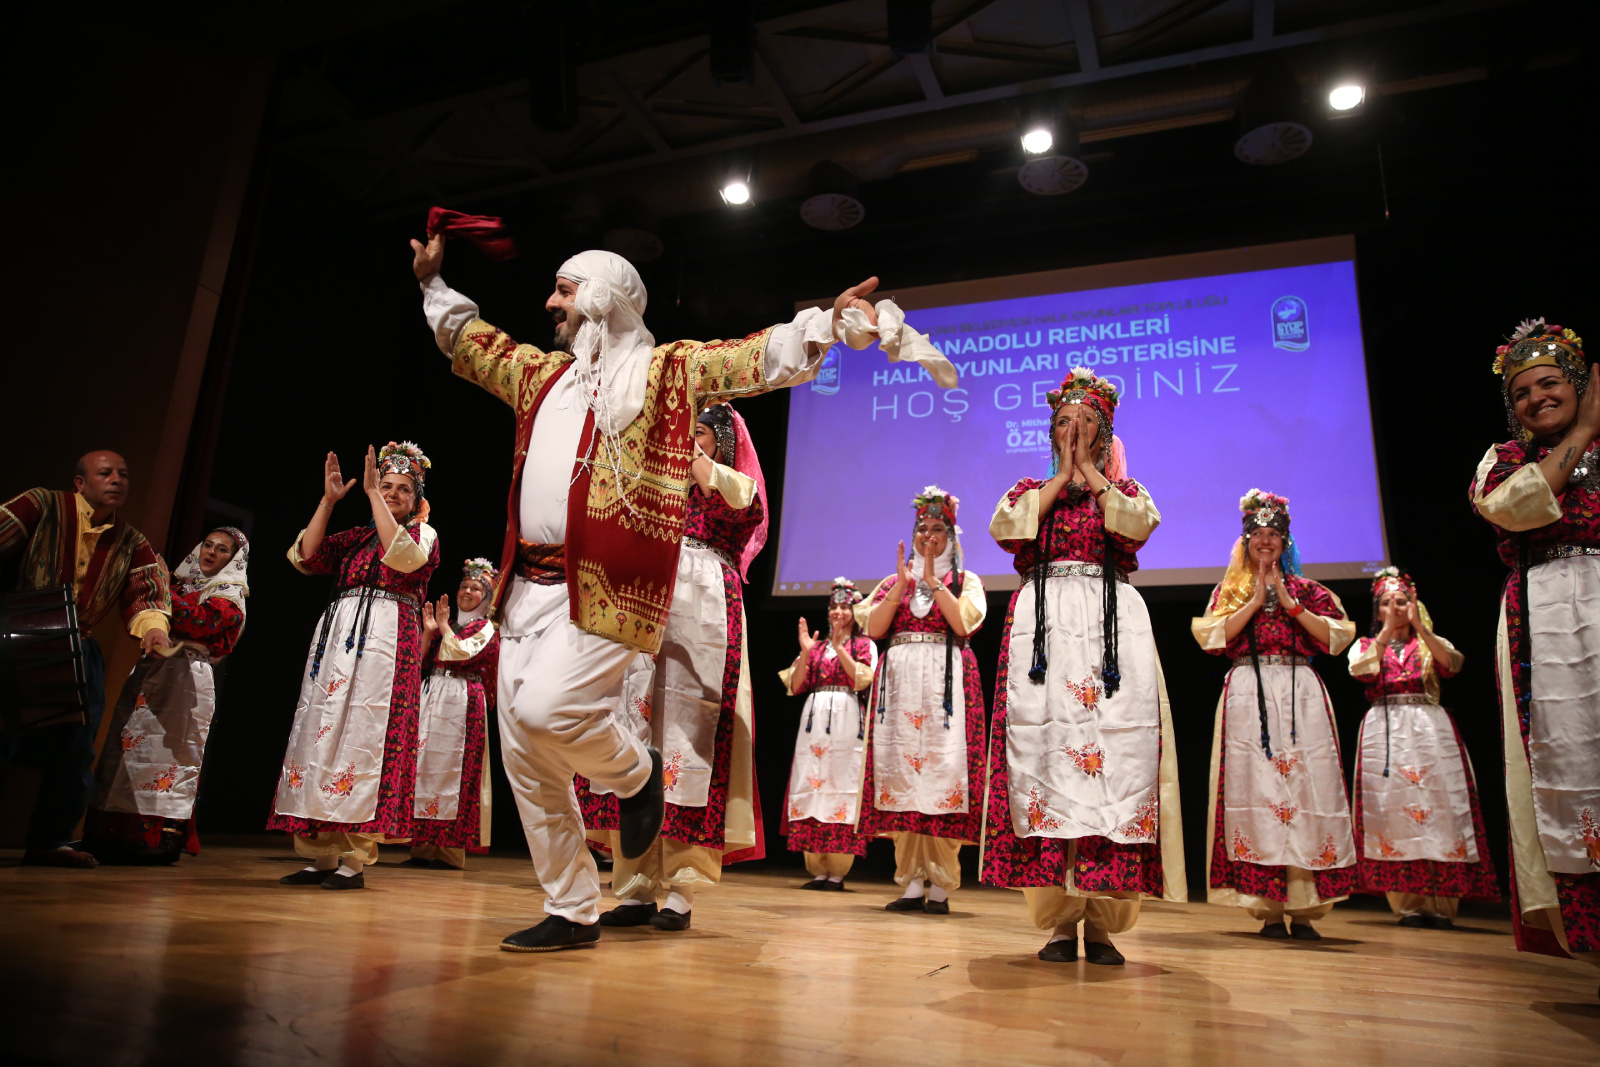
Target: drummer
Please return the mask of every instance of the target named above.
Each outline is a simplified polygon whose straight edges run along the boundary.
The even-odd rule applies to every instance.
[[[94,742],[105,706],[105,671],[102,650],[90,630],[114,611],[147,653],[169,645],[169,571],[143,535],[116,514],[126,501],[130,483],[127,461],[115,452],[101,450],[84,454],[76,464],[72,493],[35,487],[0,505],[0,558],[23,554],[19,590],[37,590],[68,586],[74,593],[83,640],[83,665],[89,686],[86,723],[0,734],[0,783],[12,764],[35,767],[42,775],[25,844],[24,864],[91,869],[98,865],[92,855],[75,847],[72,834],[87,810],[93,786]]]

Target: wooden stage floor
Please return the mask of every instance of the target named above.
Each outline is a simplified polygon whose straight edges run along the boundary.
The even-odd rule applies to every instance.
[[[1131,962],[1123,969],[1044,964],[1033,958],[1044,937],[1027,926],[1020,893],[971,887],[957,893],[949,917],[883,913],[889,884],[852,881],[848,894],[798,892],[792,873],[731,870],[723,886],[702,891],[688,933],[609,931],[599,949],[534,955],[499,952],[499,938],[542,917],[526,860],[479,858],[466,874],[378,867],[363,893],[277,887],[275,879],[298,866],[281,838],[216,844],[172,869],[43,870],[0,861],[0,1061],[78,1064],[497,1064],[803,1065],[1092,1064],[1390,1064],[1401,1067],[1487,1063],[1592,1065],[1600,1061],[1599,969],[1513,952],[1505,920],[1465,919],[1457,932],[1399,929],[1385,911],[1343,905],[1321,924],[1322,943],[1265,942],[1242,912],[1200,905],[1147,904],[1139,926],[1116,940]]]

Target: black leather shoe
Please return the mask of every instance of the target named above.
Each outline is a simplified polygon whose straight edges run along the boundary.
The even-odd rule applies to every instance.
[[[827,880],[819,887],[826,891],[844,891],[844,885],[843,878],[838,881]]]
[[[901,897],[885,905],[885,911],[896,912],[924,911],[924,897]]]
[[[651,762],[650,775],[645,785],[632,796],[618,799],[619,821],[619,846],[624,858],[633,859],[645,854],[658,835],[664,818],[663,760],[660,752],[651,745],[648,749]]]
[[[648,919],[649,924],[657,929],[668,931],[682,931],[690,928],[692,912],[680,912],[667,908],[661,908],[657,913]]]
[[[940,901],[936,901],[929,898],[924,901],[923,911],[928,914],[943,915],[948,915],[950,910],[948,900]]]
[[[335,873],[335,869],[326,870],[302,869],[279,879],[279,885],[300,886],[318,885],[326,878]]]
[[[352,890],[364,888],[364,873],[357,873],[353,875],[341,875],[335,872],[320,882],[321,888],[329,890]]]
[[[1290,928],[1290,935],[1293,939],[1309,941],[1318,941],[1322,939],[1322,935],[1318,932],[1308,923],[1294,922]]]
[[[1398,921],[1399,926],[1411,928],[1426,928],[1431,925],[1428,921],[1429,918],[1419,913],[1402,916]]]
[[[500,947],[504,951],[533,953],[579,948],[594,948],[600,940],[599,924],[578,924],[559,916],[551,915],[539,924],[508,936],[501,942]]]
[[[811,880],[798,888],[805,890],[824,890],[828,888],[827,879],[824,877]]]
[[[646,904],[623,904],[602,914],[599,919],[599,925],[610,927],[630,927],[647,925],[657,913],[657,906],[654,902]]]
[[[1427,928],[1445,930],[1455,929],[1453,920],[1447,917],[1435,915],[1423,915]]]
[[[1125,957],[1109,943],[1094,942],[1086,940],[1084,946],[1084,957],[1088,963],[1104,966],[1121,966],[1125,964]]]
[[[1057,963],[1075,963],[1078,957],[1077,942],[1076,938],[1051,941],[1038,952],[1038,957],[1041,961]]]
[[[421,857],[412,856],[398,865],[405,868],[422,869],[432,869],[434,861]]]
[[[1264,923],[1259,936],[1270,939],[1288,939],[1290,935],[1283,922],[1275,920]]]

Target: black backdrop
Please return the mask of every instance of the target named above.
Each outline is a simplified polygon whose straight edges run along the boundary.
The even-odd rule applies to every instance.
[[[840,235],[807,230],[790,200],[670,220],[662,230],[668,254],[640,268],[652,298],[645,317],[658,338],[736,336],[791,316],[793,300],[826,296],[875,272],[888,288],[1354,232],[1371,395],[1392,558],[1415,574],[1439,629],[1467,654],[1466,670],[1443,689],[1475,761],[1493,850],[1504,873],[1504,813],[1492,652],[1501,569],[1490,528],[1471,514],[1464,490],[1484,447],[1506,437],[1492,350],[1522,316],[1541,315],[1582,330],[1593,309],[1581,295],[1592,225],[1592,186],[1578,161],[1591,134],[1592,68],[1583,61],[1532,74],[1494,71],[1487,81],[1376,101],[1363,118],[1319,127],[1312,152],[1292,164],[1254,169],[1232,159],[1233,125],[1208,125],[1085,146],[1092,179],[1069,197],[1034,198],[1017,187],[1009,153],[865,185],[866,222]],[[499,555],[510,473],[511,415],[497,400],[453,377],[424,326],[405,239],[419,233],[424,217],[376,224],[333,198],[315,177],[278,155],[267,173],[253,275],[229,386],[211,496],[253,514],[249,629],[228,666],[202,790],[201,831],[258,831],[264,822],[293,713],[305,645],[328,588],[291,570],[283,554],[318,501],[322,455],[332,448],[355,475],[366,444],[411,437],[434,459],[428,492],[445,556],[432,593],[453,589],[463,557]],[[552,331],[541,306],[557,263],[598,239],[565,229],[557,199],[535,195],[470,208],[507,216],[524,251],[517,261],[491,266],[464,246],[451,246],[443,275],[515,336],[543,346]],[[1176,722],[1191,893],[1203,893],[1206,778],[1213,714],[1226,662],[1201,653],[1187,631],[1204,589],[1147,590]],[[823,601],[771,599],[771,551],[753,566],[747,637],[756,698],[757,760],[770,857],[797,865],[776,831],[801,701],[784,697],[774,674],[795,655],[795,616],[821,621]],[[877,495],[875,472],[904,458],[859,454],[845,434],[809,445],[805,459],[838,470],[841,506],[832,519],[840,537],[849,536],[851,508],[910,508]],[[741,402],[772,486],[782,486],[787,398],[781,394]],[[1335,702],[1347,764],[1365,702],[1338,659],[1318,665]],[[975,648],[990,695],[1007,595],[995,594]],[[514,806],[496,760],[496,848],[524,848]],[[1215,484],[1215,507],[1232,510],[1246,485],[1229,469],[1197,469],[1193,476]],[[1334,584],[1364,630],[1370,603],[1364,581]],[[966,501],[967,538],[984,537],[992,500]],[[334,530],[366,520],[355,497],[339,506]],[[997,460],[994,498],[1023,473]],[[894,544],[882,545],[882,572],[892,570]],[[1240,435],[1241,456],[1258,444]]]

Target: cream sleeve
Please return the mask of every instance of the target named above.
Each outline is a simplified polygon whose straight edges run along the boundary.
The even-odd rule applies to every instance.
[[[304,567],[305,557],[301,550],[301,543],[306,530],[303,528],[296,536],[287,553],[287,557],[292,566],[302,574],[312,575],[312,572]]]
[[[1040,491],[1036,488],[1025,491],[1014,504],[1009,501],[1009,492],[1001,498],[995,509],[990,526],[991,535],[998,541],[1031,541],[1037,537],[1039,525]]]
[[[422,523],[419,530],[419,540],[412,538],[406,528],[401,527],[383,555],[381,562],[390,569],[402,573],[412,573],[426,565],[437,538],[436,533],[430,525]],[[296,552],[299,547],[296,540]]]
[[[1359,678],[1364,678],[1376,675],[1380,671],[1383,649],[1376,640],[1364,639],[1353,643],[1348,654],[1348,664],[1350,675]]]
[[[864,634],[868,629],[868,623],[872,609],[875,605],[877,592],[887,584],[891,584],[896,579],[890,578],[885,578],[859,603],[853,607],[856,622]]]
[[[744,510],[750,507],[756,495],[757,485],[754,479],[728,466],[714,462],[711,478],[711,487],[720,494],[729,507],[735,510]]]
[[[1137,496],[1129,497],[1113,486],[1107,490],[1102,499],[1105,526],[1111,531],[1133,540],[1146,541],[1161,522],[1161,515],[1143,486],[1135,483],[1138,489]]]
[[[1447,651],[1449,662],[1445,666],[1452,675],[1459,673],[1464,663],[1464,655],[1449,641],[1440,635],[1433,633],[1434,639],[1444,646]]]
[[[454,632],[442,639],[437,657],[438,662],[456,662],[469,660],[480,653],[487,647],[494,635],[493,623],[487,623],[470,637],[462,638]]]
[[[963,590],[958,604],[961,622],[966,632],[970,634],[983,624],[987,611],[986,595],[980,577],[974,572],[964,571]]]
[[[1229,616],[1213,616],[1209,614],[1204,616],[1193,618],[1191,622],[1191,632],[1202,649],[1208,651],[1220,650],[1226,647],[1227,642],[1225,626]]]
[[[1486,495],[1480,488],[1490,471],[1499,461],[1497,446],[1491,446],[1480,463],[1475,476],[1472,502],[1482,516],[1501,528],[1514,532],[1535,529],[1558,521],[1562,515],[1562,508],[1538,464],[1530,463],[1522,467]]]
[[[1339,655],[1356,637],[1356,624],[1349,619],[1340,599],[1332,590],[1328,588],[1327,593],[1342,617],[1338,618],[1324,616],[1330,628],[1328,643],[1329,654]]]
[[[792,664],[790,667],[779,670],[778,675],[786,690],[790,695],[794,695],[791,686],[791,680],[795,669]]]
[[[876,644],[869,639],[869,650],[866,662],[857,661],[854,689],[858,692],[867,688],[871,685],[874,677],[878,654]]]

